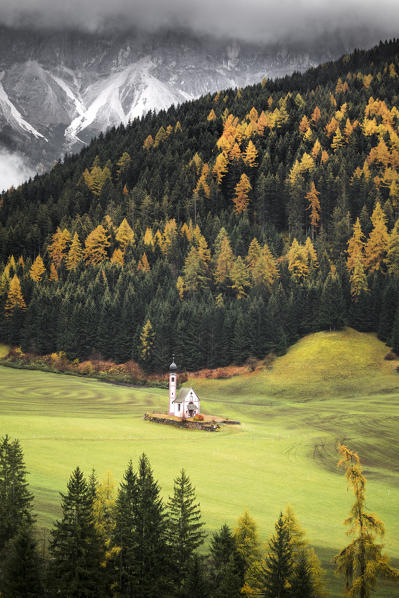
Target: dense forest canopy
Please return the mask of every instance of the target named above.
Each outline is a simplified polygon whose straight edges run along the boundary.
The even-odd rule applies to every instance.
[[[80,360],[98,356],[120,362],[135,359],[148,370],[164,370],[173,351],[179,356],[179,364],[188,369],[221,366],[274,352],[282,352],[302,335],[322,329],[336,329],[348,324],[362,331],[373,331],[399,351],[398,279],[399,275],[399,41],[393,40],[299,74],[241,89],[231,89],[155,114],[150,114],[98,137],[78,155],[68,156],[48,173],[0,196],[0,285],[1,339],[26,351],[44,354],[60,351]]]

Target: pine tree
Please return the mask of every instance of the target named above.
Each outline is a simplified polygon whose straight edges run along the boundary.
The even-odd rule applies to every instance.
[[[299,555],[290,583],[291,589],[290,594],[290,598],[315,598],[317,595],[314,590],[312,576],[311,567],[308,561],[306,553],[303,550]]]
[[[30,526],[34,520],[32,513],[33,505],[33,495],[30,493],[26,479],[27,473],[23,458],[23,453],[18,440],[11,441],[7,434],[0,439],[0,554],[3,553],[8,541],[16,536],[19,531]]]
[[[39,558],[36,543],[34,539],[31,527],[27,526],[22,528],[17,535],[8,546],[6,559],[2,564],[1,596],[4,598],[42,598],[44,591],[42,580],[42,564]]]
[[[56,521],[49,548],[50,557],[49,576],[54,593],[62,595],[68,598],[80,598],[84,596],[88,598],[96,598],[104,595],[104,586],[103,571],[101,565],[104,559],[104,551],[93,521],[93,500],[87,482],[78,466],[73,472],[67,485],[67,494],[61,494],[62,519]]]
[[[6,317],[10,317],[17,309],[22,311],[26,310],[26,304],[22,293],[19,279],[15,273],[10,282],[6,301],[5,306],[5,311]]]
[[[120,178],[128,169],[131,163],[131,159],[130,155],[126,152],[123,152],[122,156],[121,156],[117,162],[117,170],[118,178]]]
[[[33,281],[37,283],[41,281],[43,275],[46,271],[43,261],[40,255],[39,254],[33,263],[30,270],[30,277],[31,277]]]
[[[336,268],[332,265],[329,273],[323,285],[320,303],[319,319],[320,327],[331,330],[338,330],[342,329],[345,323],[344,317],[346,308],[340,279],[337,272]]]
[[[247,267],[243,259],[239,255],[234,261],[231,267],[230,273],[231,283],[231,287],[236,293],[238,299],[242,299],[247,295],[246,290],[250,285],[250,281],[249,274]]]
[[[228,526],[224,524],[219,531],[214,533],[210,542],[210,559],[212,595],[213,598],[240,598],[242,588],[244,581],[243,575],[244,571],[244,564],[242,559],[237,550],[235,541],[232,533]]]
[[[275,526],[275,534],[269,542],[268,554],[262,567],[263,587],[264,587],[262,596],[266,598],[285,598],[290,596],[290,580],[293,572],[292,549],[290,534],[286,520],[280,512],[280,516]]]
[[[176,576],[176,582],[180,589],[184,591],[184,587],[188,576],[190,567],[197,550],[203,542],[205,537],[203,530],[204,525],[201,520],[200,507],[196,500],[195,490],[183,468],[174,482],[174,491],[173,496],[169,497],[167,506],[168,514],[168,542]]]
[[[359,456],[343,445],[338,445],[341,457],[337,465],[345,468],[345,476],[354,493],[355,501],[351,509],[350,515],[344,523],[350,527],[348,534],[355,537],[349,545],[342,549],[335,559],[338,571],[345,575],[347,595],[354,598],[369,598],[375,589],[378,577],[384,577],[399,580],[399,571],[390,567],[388,557],[382,554],[382,545],[376,543],[377,536],[382,537],[385,532],[384,523],[373,514],[365,511],[365,498],[366,480],[361,467]]]

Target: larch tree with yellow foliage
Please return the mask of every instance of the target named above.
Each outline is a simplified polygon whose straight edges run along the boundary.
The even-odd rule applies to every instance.
[[[8,293],[5,305],[5,311],[6,317],[10,317],[14,312],[16,310],[26,310],[26,304],[23,296],[19,279],[15,273],[10,282],[9,287]]]
[[[42,278],[46,271],[46,269],[42,259],[40,255],[39,254],[33,263],[30,269],[30,276],[33,281],[37,283],[41,281]]]
[[[366,268],[371,272],[380,270],[384,265],[384,259],[388,249],[389,237],[386,222],[386,217],[379,202],[378,201],[371,217],[373,228],[370,233],[369,238],[365,246],[365,260]]]
[[[220,243],[215,256],[215,262],[214,277],[216,284],[220,287],[224,285],[227,285],[230,280],[230,276],[232,265],[234,261],[234,255],[227,234],[221,238]]]
[[[266,243],[265,243],[257,260],[251,270],[251,274],[253,281],[256,286],[262,286],[268,289],[270,289],[273,284],[279,277],[277,262]]]
[[[119,243],[123,254],[125,254],[128,247],[134,245],[135,241],[135,236],[133,231],[126,219],[124,218],[118,228],[116,234],[116,239]]]
[[[341,457],[338,463],[338,467],[344,467],[348,487],[352,488],[355,499],[351,509],[349,517],[345,520],[345,525],[349,526],[348,535],[353,536],[353,540],[336,555],[335,560],[337,570],[345,576],[347,598],[370,598],[376,587],[378,578],[389,578],[399,582],[399,570],[390,567],[388,557],[382,553],[383,545],[376,541],[385,535],[385,528],[383,523],[375,514],[366,511],[366,481],[358,454],[350,450],[345,445],[339,445],[338,449]]]
[[[57,231],[53,234],[52,238],[52,242],[48,245],[48,252],[55,267],[58,269],[66,255],[68,246],[71,240],[71,235],[67,229],[62,230],[57,226]]]
[[[231,287],[236,293],[237,299],[241,299],[247,296],[246,290],[250,287],[250,279],[248,269],[242,257],[238,256],[232,265],[230,272],[231,283]]]
[[[397,220],[389,236],[388,243],[387,252],[385,260],[386,267],[389,274],[399,278],[399,220]]]
[[[233,198],[234,208],[235,213],[239,214],[243,213],[246,209],[248,205],[250,200],[248,195],[252,188],[251,184],[247,175],[243,173],[240,179],[235,188],[235,194]]]
[[[139,346],[141,360],[144,362],[149,362],[151,358],[152,354],[152,350],[155,338],[155,334],[151,323],[148,318],[142,329],[140,336],[140,348]]]
[[[253,168],[257,166],[258,165],[256,161],[258,156],[258,153],[256,148],[252,141],[253,140],[249,140],[248,144],[243,156],[243,160],[245,164],[251,168]]]
[[[218,185],[220,185],[225,175],[228,171],[228,165],[229,161],[225,153],[223,151],[217,156],[212,172],[216,179]]]
[[[309,266],[307,252],[305,249],[305,247],[299,244],[295,237],[287,254],[288,264],[288,269],[293,279],[298,282],[303,282],[307,277],[309,273]]]
[[[319,196],[320,194],[317,190],[314,181],[312,181],[310,190],[305,197],[308,202],[307,210],[311,213],[309,219],[311,227],[311,232],[312,240],[314,240],[316,227],[318,229],[320,222],[320,205]]]
[[[108,258],[107,250],[110,244],[109,236],[103,226],[101,224],[89,234],[85,241],[84,258],[86,263],[95,266],[100,264]]]
[[[66,259],[66,266],[67,270],[71,271],[75,271],[81,261],[83,256],[83,252],[81,244],[77,233],[75,233],[72,239],[71,243]]]

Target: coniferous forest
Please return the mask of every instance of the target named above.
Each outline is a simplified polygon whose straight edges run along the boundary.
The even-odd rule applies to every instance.
[[[78,155],[67,156],[48,173],[3,194],[0,200],[0,318],[1,340],[26,352],[41,354],[63,352],[71,359],[84,360],[97,357],[121,362],[136,360],[147,371],[163,371],[174,351],[182,367],[191,370],[243,362],[250,356],[261,358],[270,352],[280,353],[306,333],[349,325],[361,331],[372,331],[399,352],[399,94],[399,41],[393,40],[299,74],[241,89],[230,89],[154,114],[150,114],[98,137]]]
[[[65,493],[61,493],[60,517],[55,522],[48,542],[38,541],[33,510],[33,496],[29,489],[23,455],[19,441],[5,436],[0,439],[0,556],[0,591],[3,598],[34,598],[63,596],[69,598],[234,598],[259,596],[267,598],[323,598],[327,596],[323,568],[290,506],[278,515],[274,531],[266,544],[260,543],[258,526],[247,510],[240,516],[233,530],[224,524],[208,538],[208,551],[204,554],[205,526],[194,488],[184,468],[174,480],[172,495],[165,502],[147,456],[142,453],[137,465],[130,460],[118,488],[110,472],[100,481],[93,470],[87,478],[79,467],[75,468],[68,481]],[[353,492],[354,502],[345,524],[349,526],[349,543],[334,558],[336,570],[345,581],[348,595],[368,598],[376,587],[379,578],[399,580],[399,570],[391,567],[380,540],[386,530],[384,524],[375,514],[367,512],[365,501],[366,480],[358,455],[340,444],[338,465],[344,469],[348,485]]]

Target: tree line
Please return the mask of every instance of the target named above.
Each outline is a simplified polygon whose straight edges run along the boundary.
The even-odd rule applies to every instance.
[[[222,91],[133,121],[93,140],[78,156],[67,156],[46,174],[0,196],[0,336],[3,341],[33,353],[65,352],[70,359],[84,360],[98,356],[120,362],[134,359],[148,371],[163,370],[172,351],[180,355],[183,368],[217,367],[274,351],[280,353],[306,333],[350,325],[362,331],[376,331],[380,338],[399,351],[398,279],[399,275],[399,119],[397,87],[399,68],[399,41],[393,40],[366,52],[358,52],[303,74],[240,89]]]
[[[87,479],[78,466],[72,473],[65,493],[61,493],[61,515],[51,531],[48,548],[39,553],[34,531],[33,496],[26,481],[27,474],[19,441],[5,436],[0,439],[0,553],[2,557],[0,568],[0,591],[3,598],[31,598],[63,596],[67,598],[132,598],[137,596],[152,598],[237,598],[241,596],[273,598],[319,598],[327,597],[323,569],[292,509],[288,507],[278,517],[273,534],[265,545],[260,544],[256,522],[245,510],[233,531],[226,523],[209,538],[208,548],[204,550],[205,526],[191,481],[183,469],[175,480],[173,493],[165,503],[161,497],[160,488],[145,453],[140,457],[136,468],[129,462],[118,490],[110,472],[100,481],[93,471]],[[399,571],[391,567],[379,541],[384,533],[384,524],[373,514],[365,510],[365,478],[357,454],[340,444],[339,449],[341,457],[338,465],[344,467],[346,479],[353,490],[355,500],[346,523],[353,540],[335,556],[336,569],[345,576],[347,597],[370,598],[380,576],[398,581]]]

